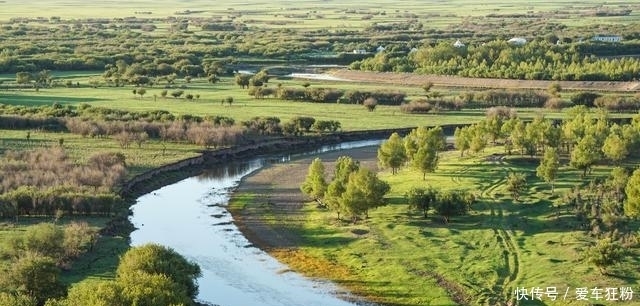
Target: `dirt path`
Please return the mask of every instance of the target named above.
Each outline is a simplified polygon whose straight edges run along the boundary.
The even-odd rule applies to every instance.
[[[299,187],[306,175],[311,161],[317,156],[312,156],[282,164],[269,166],[245,178],[238,188],[235,194],[253,194],[252,198],[244,209],[234,212],[235,222],[248,239],[254,244],[264,250],[288,248],[294,248],[302,244],[297,229],[304,224],[304,215],[301,211],[306,200],[301,193]],[[377,154],[377,147],[367,147],[326,153],[318,155],[323,161],[328,179],[332,174],[336,159],[340,156],[346,155],[360,161],[362,166],[376,170]]]
[[[476,78],[467,78],[455,76],[427,75],[408,73],[388,73],[357,71],[343,69],[331,71],[329,74],[334,77],[347,81],[373,83],[384,83],[389,84],[422,86],[428,82],[432,82],[435,86],[448,87],[483,88],[530,89],[535,89],[546,90],[553,81],[524,80],[502,79]],[[620,82],[598,81],[557,81],[563,89],[574,90],[609,91],[627,92],[640,91],[640,82]]]

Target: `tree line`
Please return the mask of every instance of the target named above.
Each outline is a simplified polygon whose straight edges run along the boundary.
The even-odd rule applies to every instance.
[[[398,54],[380,53],[373,57],[354,62],[350,65],[350,69],[376,71],[416,72],[425,74],[456,75],[467,77],[541,80],[594,81],[630,81],[636,79],[640,71],[640,60],[630,57],[610,59],[606,58],[599,58],[587,53],[583,53],[584,48],[578,48],[579,44],[556,45],[545,41],[533,41],[521,46],[509,43],[503,40],[497,40],[477,45],[458,47],[449,42],[444,42],[431,46],[425,46],[410,54]]]

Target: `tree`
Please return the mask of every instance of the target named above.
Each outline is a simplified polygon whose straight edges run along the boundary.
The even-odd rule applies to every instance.
[[[17,72],[16,75],[16,83],[19,84],[26,84],[32,81],[32,76],[30,73],[26,72]]]
[[[518,201],[521,194],[525,191],[527,187],[526,182],[526,177],[524,173],[517,173],[511,172],[508,176],[506,181],[507,189],[511,194],[514,200]]]
[[[377,105],[377,100],[371,96],[363,101],[363,105],[367,108],[367,110],[371,112],[374,111]]]
[[[421,210],[425,218],[427,218],[429,209],[433,206],[437,198],[438,194],[436,190],[431,187],[426,188],[414,188],[405,193],[405,197],[410,207],[412,208]]]
[[[545,152],[543,157],[539,165],[536,170],[536,175],[542,179],[546,182],[551,184],[551,192],[553,195],[554,189],[554,182],[557,176],[559,167],[560,166],[559,155],[556,148],[548,148]]]
[[[389,192],[390,188],[389,184],[379,179],[375,173],[368,169],[364,168],[360,168],[355,172],[351,172],[348,179],[345,190],[340,199],[343,210],[352,217],[354,224],[358,217],[363,214],[368,215],[369,210],[385,204],[384,200],[384,196]]]
[[[618,263],[622,260],[624,256],[624,252],[623,248],[619,244],[615,242],[610,238],[605,238],[597,241],[595,245],[589,248],[586,253],[586,257],[588,261],[596,266],[599,270],[601,274],[605,274],[607,267],[614,265]]]
[[[117,270],[117,277],[128,279],[133,276],[132,280],[135,282],[135,277],[150,277],[145,274],[165,276],[174,282],[183,289],[187,296],[194,300],[198,292],[198,288],[196,280],[201,274],[201,270],[197,264],[188,261],[174,250],[166,247],[154,244],[149,244],[137,247],[128,250],[121,258]],[[150,281],[158,281],[164,284],[164,280],[148,279]],[[159,305],[157,304],[147,304],[150,305]],[[140,271],[144,274],[138,274]]]
[[[462,127],[464,128],[457,127],[454,133],[455,141],[454,146],[455,144],[456,149],[460,150],[461,156],[460,154],[461,158],[463,156],[465,151],[466,151],[470,148],[471,140],[471,134],[469,131],[469,127]]]
[[[624,199],[624,192],[630,177],[626,169],[618,166],[613,168],[609,177],[607,181],[607,185],[614,193],[618,202],[622,203]]]
[[[67,306],[78,305],[111,306],[131,304],[131,302],[126,300],[123,296],[122,292],[123,290],[122,285],[116,281],[86,280],[73,285],[70,289],[67,297],[63,305],[69,305]]]
[[[433,147],[420,147],[412,159],[412,165],[423,173],[423,180],[427,179],[425,174],[434,172],[436,170],[439,160],[437,152]]]
[[[327,188],[325,195],[325,202],[330,210],[337,212],[337,217],[340,221],[340,215],[343,210],[342,200],[341,202],[342,194],[345,192],[350,173],[357,171],[360,167],[358,162],[347,156],[341,156],[336,161],[333,178]]]
[[[168,93],[169,92],[165,89],[164,88],[161,92],[161,96],[162,98],[166,98],[166,97]]]
[[[224,101],[230,106],[231,106],[234,101],[234,98],[230,96],[226,97]]]
[[[163,273],[150,273],[140,270],[118,274],[118,281],[122,286],[122,294],[126,300],[130,302],[129,305],[151,306],[154,305],[187,305],[191,304],[195,296],[191,296],[185,287],[168,275]]]
[[[244,89],[246,87],[248,88],[250,84],[250,80],[252,77],[251,75],[247,74],[236,74],[235,79],[235,83],[240,86]]]
[[[383,142],[381,146],[379,147],[377,155],[379,164],[384,168],[388,167],[392,169],[392,174],[397,174],[398,169],[407,161],[407,156],[402,138],[398,133],[393,133],[387,141]]]
[[[25,252],[17,261],[13,263],[9,271],[3,276],[2,283],[3,287],[11,290],[17,293],[35,298],[40,305],[50,298],[58,297],[64,294],[64,286],[58,279],[60,271],[53,259],[33,252]]]
[[[578,169],[583,171],[582,177],[586,176],[588,171],[590,171],[591,167],[600,159],[600,147],[597,146],[596,141],[594,137],[590,135],[587,135],[580,140],[571,153],[570,165]]]
[[[632,218],[637,218],[640,214],[640,169],[636,169],[632,174],[627,183],[625,188],[626,200],[624,204],[624,211],[626,215]]]
[[[308,173],[304,181],[301,186],[302,192],[318,203],[323,205],[322,200],[324,196],[327,189],[327,183],[325,179],[325,169],[323,164],[320,158],[315,158],[309,167]]]
[[[616,164],[618,164],[628,156],[629,152],[627,148],[628,146],[627,142],[623,138],[616,134],[612,133],[605,139],[602,149],[605,157],[606,157]]]
[[[437,194],[433,207],[438,215],[442,216],[444,223],[449,223],[452,216],[463,215],[467,213],[470,207],[474,200],[474,196],[466,192],[458,191],[445,191]]]
[[[175,97],[173,98],[178,98],[184,94],[184,91],[182,90],[179,90],[171,92],[171,96]]]
[[[143,98],[143,97],[146,93],[147,92],[145,88],[140,88],[137,90],[137,94],[140,95],[141,99]]]

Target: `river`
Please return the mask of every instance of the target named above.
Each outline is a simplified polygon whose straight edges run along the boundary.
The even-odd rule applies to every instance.
[[[233,223],[232,217],[226,208],[230,195],[243,177],[271,163],[286,162],[299,155],[308,155],[337,150],[378,145],[381,141],[357,141],[331,146],[326,146],[316,151],[292,155],[288,154],[260,157],[213,167],[205,170],[203,174],[164,187],[139,197],[132,207],[131,221],[137,229],[131,233],[131,245],[135,246],[153,242],[173,248],[188,259],[200,265],[202,272],[202,277],[198,279],[199,288],[198,301],[208,304],[226,306],[244,306],[248,305],[279,306],[305,305],[310,306],[341,306],[356,305],[336,297],[346,294],[330,283],[308,279],[296,273],[291,272],[282,264],[258,248],[252,246]]]

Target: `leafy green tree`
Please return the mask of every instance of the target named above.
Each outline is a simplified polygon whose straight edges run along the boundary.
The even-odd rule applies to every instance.
[[[627,183],[625,188],[626,200],[624,204],[624,209],[625,215],[633,218],[637,218],[640,214],[640,169],[636,169],[632,174]]]
[[[384,168],[388,167],[392,169],[392,174],[397,174],[398,169],[407,161],[407,156],[404,145],[402,137],[397,133],[393,133],[387,141],[383,142],[381,146],[379,147],[377,155],[379,164]]]
[[[360,167],[358,162],[347,156],[341,156],[336,161],[333,178],[327,187],[327,191],[325,194],[325,201],[329,209],[337,213],[338,220],[340,220],[340,215],[344,209],[343,203],[341,199],[342,195],[345,191],[351,173],[357,171]]]
[[[427,179],[425,174],[434,172],[437,168],[438,163],[439,159],[437,152],[433,147],[420,147],[414,155],[414,157],[412,161],[412,165],[417,169],[421,171],[423,175],[423,180]]]
[[[20,295],[32,297],[40,304],[50,298],[61,297],[64,293],[64,286],[59,280],[60,271],[53,259],[33,252],[26,252],[15,262],[14,262],[8,272],[2,276],[1,286]]]
[[[166,247],[154,244],[147,244],[147,245],[136,247],[129,250],[121,257],[117,270],[117,278],[126,278],[130,276],[139,277],[148,277],[145,275],[136,275],[137,272],[142,272],[148,274],[164,275],[181,287],[183,292],[192,299],[196,297],[198,290],[196,282],[196,278],[200,276],[201,272],[198,265],[188,261],[174,250]],[[149,278],[150,282],[158,281],[164,284],[164,280]]]
[[[591,167],[600,159],[600,147],[597,146],[596,141],[594,137],[590,135],[587,135],[580,140],[571,153],[570,164],[575,168],[583,171],[582,177],[586,176],[588,171],[590,171]]]
[[[379,179],[375,173],[368,169],[364,168],[360,168],[357,172],[352,172],[349,176],[346,187],[341,199],[343,209],[352,219],[355,222],[360,215],[364,214],[368,217],[368,211],[385,204],[384,197],[390,190],[390,185]]]
[[[140,95],[141,100],[146,93],[147,92],[145,88],[140,88],[137,90],[137,94]]]
[[[614,193],[618,202],[622,203],[624,199],[625,191],[625,187],[626,187],[630,177],[626,169],[622,167],[614,167],[611,172],[609,177],[606,182],[607,185]]]
[[[469,129],[471,128],[467,127],[462,127],[464,128],[457,127],[454,133],[455,141],[454,146],[455,144],[456,149],[460,150],[461,154],[461,158],[464,154],[464,152],[468,150],[471,146],[471,134]]]
[[[620,136],[616,134],[612,133],[605,139],[602,149],[605,157],[606,157],[616,164],[618,164],[627,157],[629,153],[628,149],[628,145],[626,141]]]
[[[518,201],[521,194],[526,191],[527,187],[526,177],[524,173],[519,173],[511,172],[508,176],[506,180],[507,191],[510,192],[514,200]]]
[[[410,207],[412,208],[421,210],[425,218],[427,218],[429,209],[433,206],[437,198],[438,194],[436,190],[431,187],[426,188],[416,188],[414,187],[408,191],[405,195],[405,197]]]
[[[43,256],[47,256],[56,260],[60,260],[65,252],[63,244],[65,239],[64,234],[64,230],[52,223],[41,223],[27,227],[21,241],[21,245],[16,247],[20,249],[24,252],[30,252],[39,254]]]
[[[486,148],[488,144],[487,135],[484,129],[480,125],[476,125],[471,128],[470,133],[471,133],[470,138],[470,150],[475,153],[482,151]]]
[[[459,191],[446,191],[438,193],[435,201],[433,207],[436,213],[443,218],[444,223],[449,223],[452,216],[457,216],[466,214],[474,200],[474,197],[470,194],[465,192]]]
[[[122,293],[123,291],[122,285],[119,281],[90,280],[86,280],[73,285],[69,290],[68,295],[63,305],[67,306],[78,305],[109,306],[131,305],[132,303],[125,298]]]
[[[622,247],[617,243],[611,240],[611,238],[605,238],[597,241],[595,245],[589,248],[586,253],[586,257],[588,261],[596,266],[599,270],[601,274],[605,274],[607,268],[620,262],[624,257],[624,251]]]
[[[195,296],[190,296],[188,289],[168,275],[160,273],[149,273],[142,270],[137,270],[124,273],[118,274],[118,281],[122,286],[122,293],[126,300],[130,301],[131,305],[149,306],[164,305],[190,305]]]
[[[322,200],[327,190],[327,183],[325,179],[325,168],[320,158],[315,158],[309,167],[307,176],[301,186],[301,189],[303,193],[319,203],[323,205]]]
[[[557,149],[553,148],[548,148],[545,152],[543,157],[539,165],[536,170],[536,175],[542,179],[546,182],[551,184],[551,193],[555,192],[554,191],[554,182],[557,176],[560,165],[559,156]]]

